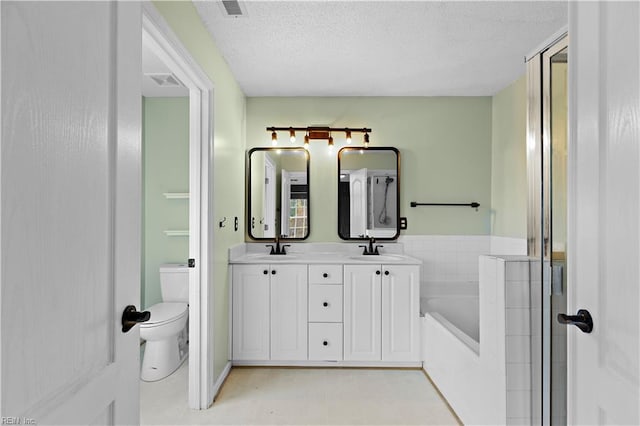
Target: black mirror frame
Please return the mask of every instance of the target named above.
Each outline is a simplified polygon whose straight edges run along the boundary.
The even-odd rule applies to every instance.
[[[311,216],[310,175],[310,156],[308,151],[302,147],[284,147],[280,148],[268,147],[256,147],[247,151],[245,162],[246,173],[245,192],[245,204],[247,208],[246,215],[246,223],[245,227],[247,236],[252,240],[257,241],[275,241],[276,238],[282,241],[301,241],[307,239],[310,235]],[[308,198],[307,203],[307,231],[304,237],[298,238],[284,238],[254,237],[251,232],[252,228],[251,223],[252,219],[251,212],[251,153],[259,151],[300,151],[305,152],[307,180],[307,194]]]
[[[367,151],[390,151],[396,153],[397,185],[397,203],[396,208],[397,226],[396,233],[393,237],[385,238],[374,238],[379,241],[394,241],[399,238],[401,229],[400,224],[401,179],[400,158],[400,153],[398,149],[394,147],[375,147],[353,146],[348,146],[340,149],[338,153],[337,160],[338,163],[337,168],[338,175],[337,182],[337,194],[339,194],[341,157],[343,152],[352,151],[358,151],[362,150]],[[338,235],[342,240],[349,241],[357,241],[368,240],[368,238],[345,238],[340,233],[340,213],[342,205],[341,199],[338,195],[337,214],[338,218],[337,229]]]

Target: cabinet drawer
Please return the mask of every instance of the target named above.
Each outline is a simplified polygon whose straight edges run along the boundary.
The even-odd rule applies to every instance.
[[[329,285],[315,284],[309,286],[309,310],[308,308],[309,315],[308,320],[311,322],[342,322],[343,306],[343,287],[338,285]]]
[[[309,284],[342,284],[343,280],[342,271],[342,265],[309,265]]]
[[[343,359],[343,330],[342,323],[309,323],[309,332],[308,336],[309,352],[309,360],[322,361],[335,361]]]

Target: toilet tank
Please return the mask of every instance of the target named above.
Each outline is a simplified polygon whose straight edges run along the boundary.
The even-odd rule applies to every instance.
[[[159,267],[161,292],[163,302],[181,302],[188,303],[189,299],[189,281],[188,266],[185,264],[164,264]]]

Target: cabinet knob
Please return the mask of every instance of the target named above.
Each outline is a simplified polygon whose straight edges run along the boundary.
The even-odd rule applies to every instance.
[[[326,278],[328,277],[328,273],[323,273],[323,277]]]
[[[384,275],[388,275],[387,276],[391,273],[389,271],[385,271],[384,274]]]
[[[263,273],[263,274],[267,275],[268,274],[268,270],[264,270]]]
[[[277,273],[275,272],[277,271],[273,270],[271,271],[272,275],[275,275]]]
[[[328,341],[324,340],[326,341],[323,341],[323,345],[326,346],[328,346]]]
[[[380,275],[381,273],[381,271],[377,270],[376,273],[376,275]]]
[[[329,303],[328,305],[328,302],[323,302],[323,306],[326,307],[328,307]]]

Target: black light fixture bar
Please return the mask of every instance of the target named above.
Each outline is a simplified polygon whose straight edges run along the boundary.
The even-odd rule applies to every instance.
[[[373,131],[369,128],[342,128],[322,127],[318,126],[316,127],[312,126],[308,127],[275,127],[267,127],[266,130],[271,132],[284,131],[315,131],[338,132],[347,132],[366,133],[370,133]]]

